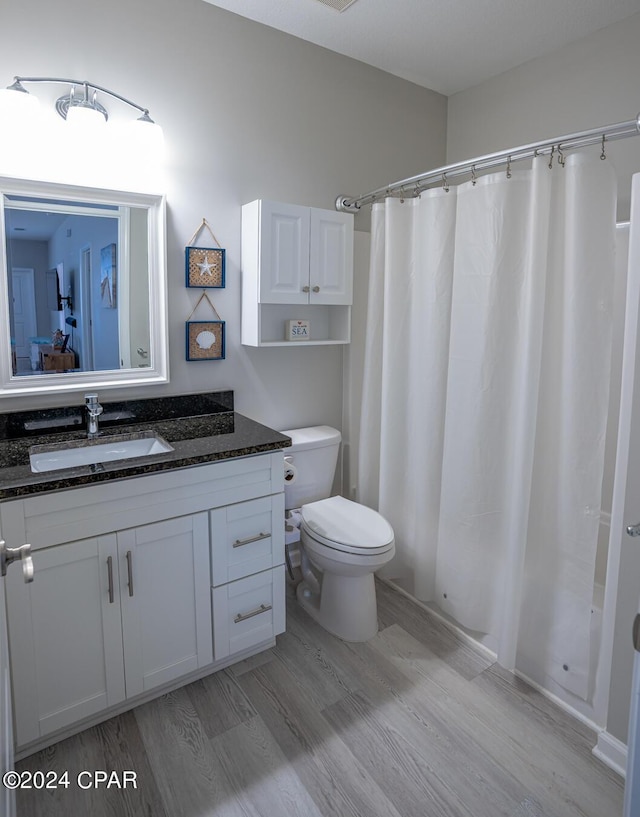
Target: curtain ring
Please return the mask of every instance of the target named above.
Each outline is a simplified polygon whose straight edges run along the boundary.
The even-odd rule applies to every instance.
[[[476,186],[477,180],[476,170],[475,165],[472,165],[471,170],[471,178],[472,186]]]
[[[418,182],[416,182],[414,190],[414,196],[420,199],[421,195],[421,190],[420,186]]]
[[[405,200],[405,195],[404,186],[401,186],[400,193],[400,203],[403,204]]]
[[[605,144],[605,140],[606,138],[604,134],[602,136],[602,148],[600,156],[601,161],[602,160],[606,160]]]
[[[512,177],[511,166],[511,156],[508,156],[507,164],[506,169],[506,178],[509,179]]]
[[[550,159],[548,165],[549,169],[551,170],[553,165],[553,161],[555,149],[555,146],[552,145],[550,156]]]
[[[558,145],[558,164],[563,167],[565,166],[565,158],[561,145]]]
[[[448,193],[450,188],[449,189],[449,184],[448,182],[446,173],[442,173],[442,184],[444,191]]]

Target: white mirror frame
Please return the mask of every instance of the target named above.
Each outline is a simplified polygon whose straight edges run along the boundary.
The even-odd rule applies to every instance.
[[[166,240],[166,201],[164,195],[147,194],[0,177],[0,233],[2,244],[0,251],[0,397],[67,392],[90,388],[105,388],[149,385],[169,382],[168,358]],[[93,202],[104,205],[144,207],[148,213],[148,236],[150,363],[149,367],[86,372],[75,372],[14,376],[11,363],[8,275],[5,223],[5,195],[63,200],[73,202]]]

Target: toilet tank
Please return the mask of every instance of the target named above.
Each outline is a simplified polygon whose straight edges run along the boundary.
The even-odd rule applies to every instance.
[[[285,483],[285,509],[297,508],[304,504],[326,498],[331,495],[341,438],[340,431],[328,426],[314,426],[289,430],[281,432],[292,439],[292,445],[284,450],[284,455],[293,465],[297,473],[295,480]]]

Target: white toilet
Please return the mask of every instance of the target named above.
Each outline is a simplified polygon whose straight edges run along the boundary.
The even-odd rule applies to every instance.
[[[378,632],[374,572],[384,566],[395,554],[394,532],[389,523],[376,511],[339,496],[330,497],[341,439],[340,432],[328,426],[315,426],[281,432],[292,438],[292,446],[284,450],[286,464],[290,464],[289,477],[295,472],[295,478],[285,482],[285,507],[299,523],[301,563],[303,578],[297,589],[297,598],[302,607],[326,630],[347,641],[360,642],[372,638]]]

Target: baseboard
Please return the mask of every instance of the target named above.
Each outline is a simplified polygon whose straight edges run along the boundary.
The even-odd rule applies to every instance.
[[[626,777],[627,745],[604,730],[602,730],[598,735],[597,745],[592,749],[592,754],[624,779]]]

